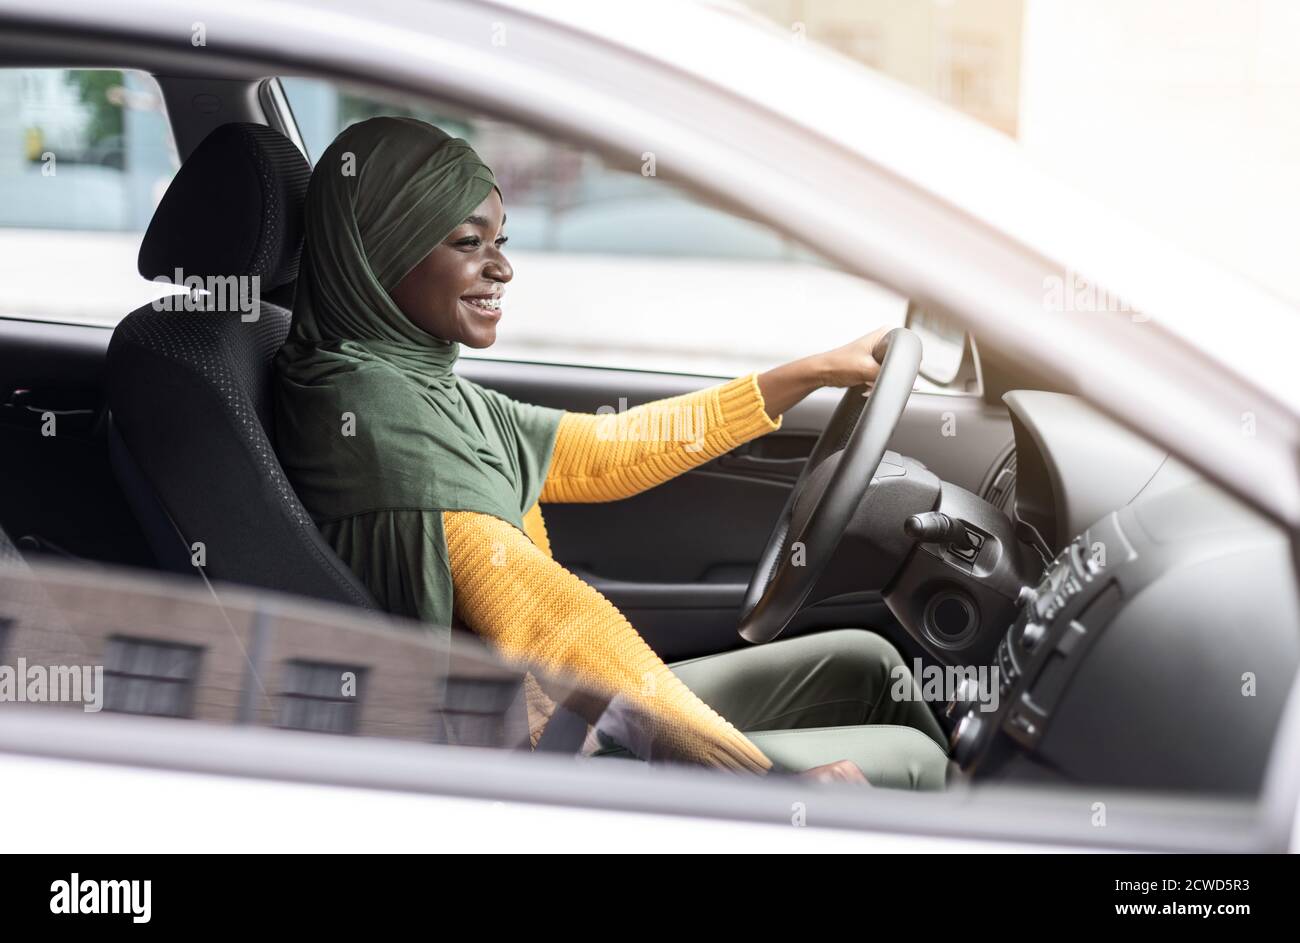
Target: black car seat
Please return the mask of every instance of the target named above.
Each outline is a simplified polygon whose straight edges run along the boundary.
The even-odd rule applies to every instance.
[[[132,312],[116,328],[107,355],[107,397],[111,413],[110,448],[115,471],[161,567],[191,574],[198,558],[211,578],[370,608],[375,604],[350,570],[331,552],[289,483],[273,450],[272,360],[290,329],[289,295],[296,280],[302,237],[302,210],[311,169],[300,151],[284,136],[262,125],[232,122],[210,132],[181,167],[157,209],[142,242],[137,265],[147,279],[258,277],[261,297],[254,310],[242,310],[235,291],[206,311],[158,310],[151,303]]]

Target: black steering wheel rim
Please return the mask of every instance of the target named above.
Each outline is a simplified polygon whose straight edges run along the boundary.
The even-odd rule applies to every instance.
[[[875,385],[860,384],[847,389],[813,450],[776,521],[747,588],[738,633],[747,641],[758,644],[773,640],[781,634],[800,609],[833,554],[853,514],[868,490],[915,384],[921,361],[921,340],[907,328],[895,328],[877,343],[872,355],[881,365]],[[798,528],[798,534],[792,534],[793,511],[812,474],[828,457],[843,453],[811,511]],[[794,565],[789,549],[800,543],[803,548],[802,564]]]

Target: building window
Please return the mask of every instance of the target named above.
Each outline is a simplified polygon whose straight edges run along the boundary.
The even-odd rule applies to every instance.
[[[819,38],[835,49],[873,69],[883,71],[884,61],[883,39],[879,30],[874,24],[867,24],[851,21],[834,21],[826,24],[824,28],[819,30]]]
[[[292,660],[284,664],[283,681],[277,725],[282,728],[351,735],[356,732],[359,720],[359,695],[366,669],[344,665]]]
[[[196,682],[202,650],[198,647],[130,637],[112,637],[108,639],[105,655],[105,710],[169,717],[188,717],[192,715]]]
[[[938,44],[939,88],[941,97],[958,109],[971,113],[984,113],[995,106],[995,86],[1001,60],[997,42],[994,38],[955,34]]]
[[[493,672],[481,677],[453,672],[446,677],[441,704],[434,719],[433,742],[455,745],[500,748],[509,748],[528,743],[530,734],[526,690],[518,676],[511,674],[503,676]]]

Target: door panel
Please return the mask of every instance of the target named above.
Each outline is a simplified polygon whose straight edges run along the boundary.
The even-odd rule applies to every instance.
[[[118,487],[108,460],[103,392],[104,357],[111,331],[105,328],[0,319],[0,455],[0,524],[15,542],[28,538],[46,551],[135,566],[153,566],[153,557]],[[47,419],[54,416],[51,436]]]
[[[672,661],[742,646],[736,631],[745,589],[770,530],[803,463],[843,393],[824,389],[785,414],[781,429],[638,496],[603,504],[548,504],[544,510],[554,555],[611,599],[664,658]],[[924,462],[942,478],[976,493],[1013,440],[1005,410],[991,407],[976,397],[915,394],[889,446]],[[520,400],[580,412],[631,406],[700,389],[721,381],[697,376],[497,361],[462,357],[457,368],[462,375]],[[786,634],[856,626],[880,630],[905,652],[914,654],[913,646],[881,602],[877,587],[862,587],[862,591],[828,600],[803,612]]]
[[[772,432],[742,445],[717,460],[718,469],[741,476],[790,484],[796,481],[818,438],[814,431],[799,431],[787,432],[784,428]]]

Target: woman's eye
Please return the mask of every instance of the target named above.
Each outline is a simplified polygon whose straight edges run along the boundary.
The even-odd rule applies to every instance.
[[[479,236],[471,236],[452,241],[452,245],[458,248],[475,249],[479,248],[483,242]],[[508,237],[502,236],[497,239],[494,244],[498,247],[504,246],[508,240]]]

